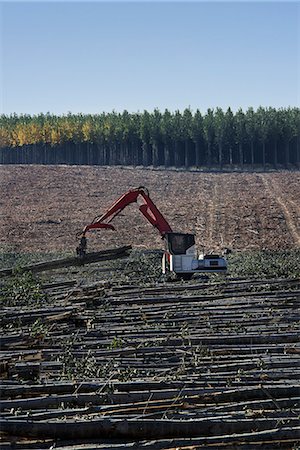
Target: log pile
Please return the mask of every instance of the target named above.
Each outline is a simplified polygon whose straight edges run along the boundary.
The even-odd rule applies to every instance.
[[[230,280],[219,283],[184,283],[177,285],[169,283],[154,286],[120,285],[104,282],[79,287],[70,280],[44,285],[49,300],[43,308],[3,307],[0,316],[2,329],[0,361],[1,381],[1,448],[27,448],[90,449],[151,448],[155,449],[200,448],[295,448],[300,441],[299,402],[300,357],[299,326],[300,280]]]

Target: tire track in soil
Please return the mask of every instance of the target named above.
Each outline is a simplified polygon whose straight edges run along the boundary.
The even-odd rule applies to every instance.
[[[211,253],[216,246],[216,236],[218,232],[218,224],[216,223],[217,211],[218,195],[217,180],[215,179],[210,180],[210,185],[209,194],[207,198],[207,204],[205,225],[206,231],[205,229],[206,238],[204,242],[204,247],[205,253]]]
[[[215,250],[221,251],[225,247],[226,237],[225,233],[226,229],[226,226],[224,222],[225,217],[224,208],[224,200],[223,196],[224,190],[224,182],[223,184],[218,176],[216,181],[215,188],[214,206],[215,210],[215,230],[216,232],[214,238],[214,244]]]
[[[226,237],[223,233],[225,229],[224,222],[224,212],[222,207],[223,203],[222,197],[223,195],[223,188],[220,182],[219,176],[212,181],[213,185],[211,191],[208,202],[207,227],[207,231],[208,235],[206,252],[216,252],[220,251],[225,244],[224,244]]]
[[[296,203],[296,202],[292,200],[288,200],[288,202],[290,205],[294,205],[293,206],[297,212],[298,216],[299,214],[298,220],[300,220],[300,208]]]
[[[208,229],[207,228],[208,234],[207,245],[209,246],[209,250],[210,252],[212,246],[213,240],[213,233],[215,229],[214,210],[215,212],[215,200],[214,200],[216,193],[216,189],[214,184],[209,200],[208,205],[208,213],[207,218],[208,216],[208,221],[207,225]]]
[[[300,232],[298,229],[297,224],[295,224],[294,219],[291,214],[287,206],[292,204],[297,207],[297,211],[299,211],[299,207],[294,203],[296,202],[287,200],[288,199],[283,200],[280,195],[280,189],[278,183],[275,179],[272,180],[272,184],[270,184],[270,181],[266,179],[264,175],[259,175],[267,191],[271,197],[273,197],[281,209],[284,215],[287,227],[296,245],[300,248]]]

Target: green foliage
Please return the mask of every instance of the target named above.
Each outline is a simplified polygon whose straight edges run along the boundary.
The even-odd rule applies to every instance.
[[[23,254],[18,253],[14,251],[14,249],[9,247],[3,250],[0,254],[0,268],[19,267],[25,266],[25,265],[30,263],[32,261],[31,260],[30,256]]]
[[[48,327],[41,319],[37,319],[29,328],[29,333],[31,338],[35,339],[39,338],[38,339],[42,336],[43,337],[48,334]]]
[[[108,348],[112,350],[116,349],[121,348],[123,347],[124,341],[120,338],[118,338],[114,337],[110,344]]]
[[[266,278],[299,278],[300,270],[300,250],[287,250],[285,251],[266,251],[246,252],[229,255],[228,259],[229,263],[229,275],[237,277]]]
[[[252,142],[256,140],[258,132],[258,127],[257,116],[253,108],[248,108],[248,109],[246,113],[246,121],[245,125],[246,131],[247,141]]]
[[[203,124],[203,117],[200,111],[198,109],[195,114],[191,116],[190,132],[189,130],[191,139],[195,142],[201,141],[204,139]]]
[[[121,278],[121,282],[129,282],[137,280],[142,283],[149,283],[158,282],[161,277],[161,259],[162,257],[161,252],[150,253],[146,253],[136,250],[132,251],[124,269],[124,274]]]
[[[73,345],[72,341],[66,343],[66,344],[59,356],[57,360],[63,363],[63,370],[62,375],[66,378],[72,380],[77,379],[98,378],[101,374],[101,366],[98,365],[96,359],[90,350],[86,354],[82,356],[78,356],[74,354]]]
[[[88,350],[84,355],[77,355],[75,352],[75,346],[78,347],[78,335],[75,333],[65,344],[57,359],[59,361],[63,363],[63,368],[62,377],[71,380],[100,379],[110,380],[111,379],[121,381],[129,381],[136,375],[137,371],[129,367],[119,368],[117,363],[113,360],[109,360],[106,364],[98,364],[97,359],[93,354],[92,350]],[[112,342],[111,349],[121,348],[123,344],[123,340],[115,338]],[[109,389],[110,383],[108,383],[105,391]]]
[[[0,302],[5,306],[41,306],[46,300],[46,296],[42,291],[40,285],[34,277],[31,272],[21,272],[20,269],[16,269],[13,276],[7,281],[3,283],[5,284],[1,287],[0,296]]]
[[[242,109],[239,109],[235,116],[234,117],[236,134],[236,138],[238,143],[244,143],[246,139],[246,117]]]

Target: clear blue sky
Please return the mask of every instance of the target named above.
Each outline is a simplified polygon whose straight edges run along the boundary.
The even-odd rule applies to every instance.
[[[204,112],[210,107],[256,108],[260,105],[277,107],[300,106],[300,3],[294,2],[146,2],[142,1],[132,2],[42,2],[17,2],[0,0],[0,25],[1,29],[0,54],[0,112],[8,114],[16,112],[34,114],[47,111],[58,114],[70,112],[92,113],[129,110],[129,112],[168,108],[172,111],[190,106],[192,110],[199,109]]]

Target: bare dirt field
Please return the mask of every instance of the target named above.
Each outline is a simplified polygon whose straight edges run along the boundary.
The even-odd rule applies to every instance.
[[[19,252],[73,251],[77,244],[76,234],[97,215],[104,212],[116,198],[128,190],[141,185],[148,188],[152,198],[175,231],[196,232],[198,249],[204,247],[206,251],[218,251],[226,246],[237,251],[249,249],[268,249],[272,250],[300,248],[300,172],[252,173],[212,173],[161,171],[132,168],[72,166],[8,166],[0,166],[0,178],[1,194],[0,203],[1,249]],[[130,244],[138,248],[161,248],[162,243],[159,235],[139,212],[136,205],[130,205],[114,222],[117,232],[103,230],[91,233],[88,250],[92,250]]]

